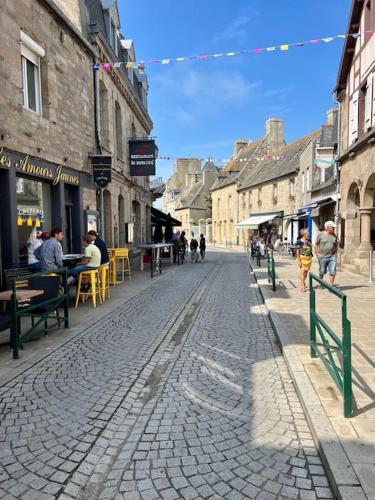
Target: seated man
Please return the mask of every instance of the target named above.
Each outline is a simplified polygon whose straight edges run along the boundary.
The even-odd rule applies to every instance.
[[[94,245],[94,241],[91,235],[88,234],[83,237],[83,244],[85,248],[85,257],[82,263],[74,267],[68,271],[69,275],[68,282],[69,285],[72,285],[75,281],[79,273],[83,271],[90,270],[94,270],[98,268],[101,264],[101,255],[100,251],[98,247]]]

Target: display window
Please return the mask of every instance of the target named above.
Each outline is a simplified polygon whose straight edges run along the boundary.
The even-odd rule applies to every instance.
[[[51,228],[51,199],[50,186],[48,183],[35,180],[24,177],[18,177],[16,187],[17,215],[19,259],[21,264],[27,263],[28,251],[29,246],[37,231],[49,231]]]

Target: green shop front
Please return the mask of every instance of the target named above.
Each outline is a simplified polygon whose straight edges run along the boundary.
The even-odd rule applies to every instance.
[[[64,233],[63,249],[67,253],[81,252],[81,242],[83,231],[83,216],[81,186],[83,174],[66,166],[58,165],[36,157],[0,147],[0,265],[1,271],[8,268],[27,266],[27,258],[28,242],[36,230],[49,231],[55,227],[60,227]]]

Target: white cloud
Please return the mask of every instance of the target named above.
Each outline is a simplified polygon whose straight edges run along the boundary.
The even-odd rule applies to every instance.
[[[280,98],[284,98],[286,97],[294,90],[294,86],[288,86],[288,87],[272,89],[265,90],[264,95],[267,98],[272,97]]]
[[[213,42],[216,43],[229,40],[235,41],[238,43],[243,43],[247,40],[248,32],[247,26],[251,19],[246,15],[242,15],[237,18],[223,30],[215,35],[214,34]],[[256,15],[254,12],[254,16]]]
[[[191,112],[180,106],[178,106],[176,110],[176,111],[175,115],[178,122],[184,125],[188,125],[192,123],[195,119],[195,116],[193,112]]]

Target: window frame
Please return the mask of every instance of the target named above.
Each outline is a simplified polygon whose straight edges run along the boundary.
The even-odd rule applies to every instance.
[[[24,108],[36,114],[41,115],[42,111],[42,100],[41,77],[41,67],[40,62],[41,56],[22,43],[21,46],[21,62],[22,84],[22,104]],[[27,66],[28,61],[34,66],[34,79],[36,99],[36,110],[32,109],[29,105],[28,71]]]
[[[294,197],[295,195],[295,180],[293,177],[291,180],[290,178],[289,185],[289,195]]]

